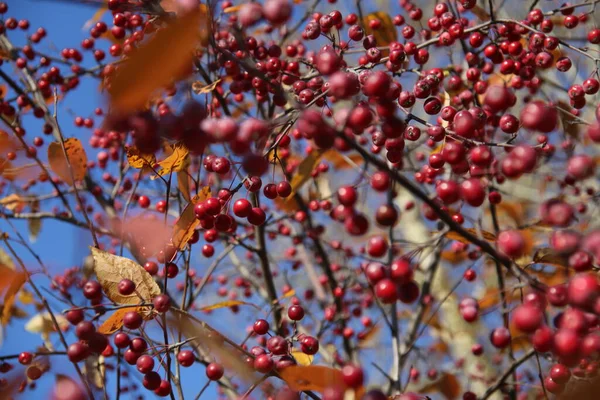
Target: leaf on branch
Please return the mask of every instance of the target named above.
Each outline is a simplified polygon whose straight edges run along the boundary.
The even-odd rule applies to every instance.
[[[323,366],[314,366],[290,366],[283,369],[279,372],[280,377],[285,381],[292,390],[299,391],[315,391],[322,392],[325,388],[334,386],[345,387],[341,371],[339,370]]]
[[[181,171],[185,169],[189,166],[189,152],[187,148],[181,143],[177,143],[171,147],[172,153],[166,158],[158,163],[161,168],[157,171],[158,175],[154,175],[150,178],[153,180],[156,179],[160,176],[163,176],[172,172],[177,172]]]
[[[303,159],[299,166],[290,183],[292,188],[292,192],[288,199],[293,198],[294,194],[308,181],[311,176],[311,173],[317,165],[323,153],[324,152],[317,150],[313,150],[307,157]]]
[[[234,6],[228,7],[223,10],[224,13],[231,13],[239,11],[241,7],[241,5],[238,5]]]
[[[358,342],[358,348],[366,348],[373,347],[378,341],[379,332],[381,331],[381,327],[379,324],[375,324],[368,329],[368,330],[357,336]]]
[[[441,259],[455,265],[467,260],[467,252],[465,251],[459,251],[459,252],[451,250],[446,250],[441,252]]]
[[[29,238],[30,242],[34,243],[36,241],[39,234],[41,230],[42,220],[41,218],[31,218],[26,222],[28,222]],[[32,213],[36,213],[40,211],[39,201],[37,199],[31,203],[30,207]]]
[[[297,364],[301,366],[306,366],[311,365],[314,359],[314,356],[310,355],[308,355],[299,350],[293,350],[291,353],[292,357],[296,360]]]
[[[260,309],[259,307],[254,304],[247,302],[246,302],[239,300],[227,300],[225,301],[219,302],[215,304],[203,307],[199,310],[204,311],[210,311],[223,308],[235,306],[240,305],[246,305],[251,306],[255,308]]]
[[[255,382],[255,370],[246,363],[247,354],[243,349],[224,337],[224,336],[205,322],[194,320],[187,315],[180,313],[172,315],[169,319],[169,326],[175,327],[179,332],[183,334],[204,358],[214,359],[215,358],[222,364],[226,370],[231,372],[239,377],[246,382]]]
[[[192,90],[193,90],[195,94],[203,94],[210,93],[214,90],[215,90],[217,86],[221,81],[221,79],[217,79],[216,81],[210,84],[206,85],[201,82],[197,81],[193,83],[192,84]]]
[[[84,179],[87,171],[87,155],[79,139],[75,138],[69,138],[64,141],[64,145],[68,160],[65,158],[61,144],[57,142],[52,142],[48,147],[48,161],[52,170],[65,182],[71,185],[74,184],[71,176],[71,172],[75,181],[80,181]]]
[[[387,46],[391,43],[397,40],[397,32],[391,17],[386,13],[382,11],[378,11],[367,15],[363,19],[363,25],[365,30],[368,35],[374,35],[377,41],[377,46]],[[378,20],[382,23],[379,29],[375,30],[370,27],[370,20]]]
[[[178,188],[184,199],[189,202],[191,201],[190,184],[190,178],[187,171],[188,170],[178,171],[177,176],[178,184]]]
[[[273,304],[276,304],[285,299],[290,297],[295,296],[296,292],[295,289],[291,289],[285,293],[279,298],[273,301]]]
[[[25,330],[31,333],[36,333],[41,334],[42,338],[46,341],[48,341],[49,335],[56,332],[56,328],[49,312],[37,314],[28,321],[25,326]],[[65,317],[59,314],[55,314],[54,316],[57,322],[58,327],[61,331],[65,331],[70,325],[70,324]]]
[[[178,17],[164,28],[158,31],[143,45],[134,52],[117,70],[111,78],[112,83],[108,91],[111,99],[111,107],[124,115],[143,108],[154,92],[167,86],[191,72],[191,63],[194,51],[201,38],[201,25],[207,25],[207,13],[200,8]],[[208,34],[208,30],[204,29],[204,35]]]
[[[154,154],[142,154],[135,146],[131,146],[126,149],[128,163],[132,168],[141,169],[145,167],[152,167],[156,162],[156,158]]]
[[[559,115],[563,130],[566,136],[579,140],[579,134],[581,123],[578,122],[570,111],[572,108],[570,104],[566,102],[559,100],[557,103]]]
[[[13,212],[18,213],[22,212],[25,207],[26,203],[22,199],[20,195],[13,193],[6,197],[0,199],[0,204],[8,210]]]
[[[85,363],[82,368],[84,374],[87,379],[91,384],[98,389],[102,389],[104,387],[105,375],[106,371],[104,358],[102,355],[92,354],[86,358]]]
[[[4,266],[7,267],[12,270],[15,270],[15,266],[13,261],[11,257],[5,252],[3,248],[0,247],[0,266]],[[2,287],[1,280],[0,281],[0,288]]]
[[[108,10],[107,6],[103,6],[98,9],[90,19],[84,24],[82,29],[85,31],[89,30],[92,26],[102,19],[104,15]]]
[[[451,231],[446,234],[446,238],[451,240],[455,240],[467,244],[472,243],[466,238],[459,233],[454,231]],[[481,234],[484,240],[491,242],[496,242],[496,236],[490,232],[485,231],[481,229]],[[479,237],[477,229],[472,228],[467,228],[464,230],[476,236]]]
[[[3,326],[7,324],[12,315],[11,313],[15,300],[16,295],[27,280],[27,274],[24,272],[17,271],[9,266],[4,265],[0,265],[0,298],[2,301],[2,309],[0,321]]]
[[[448,373],[443,373],[439,379],[432,383],[427,385],[419,390],[420,393],[439,393],[449,400],[456,399],[462,393],[461,386],[456,376]]]
[[[560,254],[556,251],[550,248],[537,249],[534,255],[532,261],[535,263],[545,264],[549,264],[561,267],[568,267],[568,258]]]
[[[200,193],[194,196],[182,212],[173,229],[172,238],[173,245],[180,250],[184,248],[193,235],[196,228],[200,222],[195,215],[194,208],[196,204],[207,199],[211,194],[210,186],[206,186],[201,189]]]
[[[344,169],[354,168],[355,166],[359,166],[364,163],[364,159],[357,153],[343,154],[333,148],[324,152],[323,158],[330,162],[334,168],[339,170]]]
[[[98,327],[97,331],[105,335],[109,335],[119,330],[123,325],[123,319],[126,313],[131,311],[135,311],[142,315],[143,313],[140,307],[133,307],[122,308],[118,309],[112,314]]]
[[[99,282],[108,298],[115,303],[123,305],[137,305],[143,302],[149,302],[155,297],[161,293],[160,289],[150,274],[144,270],[144,268],[128,258],[117,256],[91,246],[92,255],[94,259],[94,270]],[[136,289],[134,293],[129,295],[123,295],[118,292],[118,284],[123,279],[129,279],[135,283]]]

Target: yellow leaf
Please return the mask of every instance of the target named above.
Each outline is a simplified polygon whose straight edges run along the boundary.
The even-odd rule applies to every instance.
[[[180,250],[184,248],[189,240],[193,235],[196,228],[200,222],[196,217],[194,212],[194,208],[197,203],[206,200],[211,194],[210,186],[205,186],[198,195],[195,195],[184,209],[181,214],[174,227],[172,237],[173,245]]]
[[[454,231],[451,231],[446,234],[446,238],[451,240],[455,240],[467,244],[472,243],[460,234]],[[481,234],[484,240],[491,242],[496,241],[496,236],[488,231],[481,230]],[[477,230],[473,228],[467,228],[464,230],[476,236],[478,236]]]
[[[461,393],[461,386],[456,376],[448,373],[443,373],[439,379],[432,383],[425,386],[424,388],[420,389],[420,393],[428,393],[437,392],[443,395],[446,399],[451,400],[456,399]]]
[[[397,40],[397,32],[390,15],[382,11],[378,11],[367,15],[363,18],[363,25],[365,30],[368,35],[374,35],[377,41],[377,46],[387,46],[391,43]],[[379,29],[375,30],[370,27],[370,20],[378,20],[382,23]]]
[[[364,160],[358,153],[353,153],[348,155],[340,153],[340,152],[334,149],[330,149],[323,154],[323,158],[330,162],[335,169],[346,169],[356,167],[354,166],[363,164]]]
[[[132,146],[126,149],[127,159],[130,166],[137,169],[140,169],[144,167],[152,167],[156,162],[156,158],[154,154],[144,154],[140,153],[136,147]]]
[[[186,168],[189,164],[189,152],[187,148],[181,143],[177,143],[172,147],[173,153],[163,160],[158,163],[161,168],[158,172],[157,170],[158,175],[152,176],[152,180],[156,179],[160,176],[163,176],[172,172],[178,172]]]
[[[18,213],[22,212],[25,206],[25,202],[22,199],[18,194],[13,193],[6,197],[0,199],[0,204],[10,211],[15,212],[13,213]]]
[[[87,169],[87,156],[83,147],[79,139],[75,138],[70,138],[64,141],[64,145],[68,159],[65,158],[61,144],[57,142],[52,142],[48,147],[48,161],[52,170],[65,182],[73,186],[73,183],[71,173],[75,181],[80,181],[85,177]],[[71,167],[69,172],[69,163]]]
[[[92,255],[94,259],[94,270],[99,282],[108,298],[117,304],[128,305],[137,305],[143,302],[149,302],[161,292],[159,287],[152,277],[144,268],[128,258],[117,256],[91,246]],[[123,279],[130,279],[136,286],[135,292],[129,295],[123,295],[118,290],[118,284]]]
[[[11,311],[17,294],[23,285],[27,280],[27,274],[23,272],[18,272],[8,266],[0,265],[0,293],[3,300],[3,304],[1,316],[1,321],[2,325],[6,325],[11,316]]]
[[[248,305],[256,308],[260,308],[255,305],[254,304],[238,300],[226,300],[228,301],[223,301],[215,304],[203,307],[199,310],[204,311],[209,311],[223,308],[235,306],[240,305]]]
[[[32,333],[38,333],[43,335],[41,336],[46,336],[50,333],[57,332],[51,316],[48,312],[46,312],[41,314],[37,314],[28,321],[25,326],[25,330]],[[62,331],[66,330],[70,325],[66,318],[59,314],[53,314],[58,324],[59,329]]]
[[[204,94],[212,92],[217,86],[221,81],[221,79],[217,79],[216,81],[210,84],[206,85],[198,81],[194,82],[192,85],[192,90],[193,90],[195,94]]]
[[[179,190],[183,197],[187,202],[191,201],[190,186],[189,177],[188,172],[184,170],[185,171],[180,171],[177,173],[178,187]]]
[[[141,314],[140,307],[135,307],[131,307],[123,308],[118,309],[112,314],[98,327],[97,331],[105,335],[109,335],[119,330],[123,325],[123,319],[126,313],[131,311],[135,311]]]
[[[97,389],[101,389],[104,387],[105,375],[105,365],[104,358],[102,355],[92,354],[87,357],[83,366],[83,372],[89,382],[91,382]]]
[[[323,366],[314,366],[290,366],[283,369],[279,372],[280,377],[285,381],[292,390],[301,391],[308,390],[322,392],[325,388],[334,386],[345,387],[343,380],[341,371],[331,368]]]
[[[305,354],[301,351],[297,350],[293,350],[291,353],[292,357],[296,360],[297,364],[301,366],[307,366],[312,364],[314,357],[315,356]]]
[[[19,292],[18,299],[22,304],[27,305],[33,304],[36,303],[33,293],[25,289],[23,289]]]
[[[199,9],[178,17],[167,26],[157,32],[143,45],[134,52],[117,70],[111,78],[111,85],[108,91],[111,99],[111,106],[119,113],[126,114],[141,109],[156,90],[163,88],[190,72],[193,52],[200,39],[200,31],[201,25],[207,25],[206,13]]]
[[[286,298],[288,298],[294,296],[295,296],[296,293],[294,289],[292,289],[284,293],[280,298],[275,300],[274,303],[277,303]]]
[[[303,159],[299,166],[290,183],[292,188],[292,192],[288,199],[292,198],[293,196],[309,179],[313,170],[317,165],[320,159],[323,152],[318,150],[313,150],[307,157]]]
[[[231,13],[239,11],[239,10],[241,7],[241,5],[238,5],[234,6],[228,7],[223,10],[224,13]]]

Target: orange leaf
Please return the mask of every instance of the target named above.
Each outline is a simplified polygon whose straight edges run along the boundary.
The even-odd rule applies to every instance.
[[[374,35],[377,41],[377,46],[388,46],[392,42],[397,41],[397,32],[390,15],[382,11],[378,11],[367,15],[363,18],[363,26],[368,35]],[[378,30],[371,29],[370,22],[373,20],[378,20],[382,23]]]
[[[455,251],[450,250],[446,250],[441,252],[441,259],[449,262],[452,264],[458,264],[466,260],[467,256],[466,251],[457,252]]]
[[[190,179],[187,171],[180,171],[177,173],[178,187],[178,188],[183,197],[187,202],[191,201],[190,186]]]
[[[342,374],[339,370],[323,366],[314,366],[290,366],[283,369],[279,372],[280,377],[285,381],[292,390],[301,391],[309,390],[322,392],[325,388],[335,386],[344,387]]]
[[[208,311],[239,305],[248,305],[254,307],[258,309],[259,307],[251,303],[246,302],[239,300],[226,300],[228,301],[223,301],[215,304],[203,307],[199,310],[204,311]]]
[[[200,39],[200,26],[206,24],[207,14],[199,9],[179,17],[163,29],[157,32],[142,46],[133,53],[117,70],[111,78],[111,84],[109,91],[112,106],[117,112],[125,114],[141,109],[156,90],[166,87],[174,81],[189,72],[194,50]]]
[[[439,379],[432,383],[426,386],[419,391],[422,393],[428,393],[437,392],[443,395],[447,399],[452,400],[458,397],[461,393],[461,386],[456,376],[448,373],[443,373]]]
[[[172,238],[174,246],[182,250],[187,244],[187,243],[194,233],[194,231],[200,222],[196,217],[194,212],[194,208],[197,203],[203,201],[210,196],[211,192],[210,187],[207,186],[202,188],[201,192],[193,197],[191,202],[186,206],[176,223],[173,232]]]
[[[75,138],[70,138],[64,141],[64,147],[68,158],[65,158],[61,143],[53,142],[48,146],[48,161],[52,170],[65,182],[73,185],[73,181],[71,173],[75,181],[80,181],[84,179],[87,171],[87,156],[83,147],[79,139]]]
[[[123,319],[126,313],[131,311],[135,311],[139,313],[139,307],[129,307],[118,309],[112,314],[98,327],[97,331],[102,334],[109,335],[119,330],[123,325]]]
[[[217,86],[221,81],[221,79],[217,79],[216,81],[210,84],[206,85],[205,85],[198,81],[193,83],[192,86],[192,90],[197,94],[202,94],[211,93]]]
[[[177,172],[182,171],[188,168],[189,164],[189,150],[181,143],[176,143],[169,149],[173,151],[168,157],[158,163],[161,167],[157,175],[153,175],[151,178],[152,180],[156,179],[160,176],[168,174],[172,172]]]
[[[347,155],[341,153],[334,149],[330,149],[323,154],[323,158],[330,162],[335,169],[345,169],[352,168],[356,165],[360,165],[365,161],[358,153],[354,153]]]
[[[3,304],[1,316],[1,322],[3,326],[10,320],[12,307],[16,296],[22,286],[27,280],[27,275],[23,272],[18,272],[8,266],[0,265],[0,274],[1,278],[0,283],[0,294],[2,294],[3,300]]]
[[[156,162],[156,157],[152,154],[142,154],[136,147],[132,146],[126,149],[128,163],[132,168],[140,169],[146,166],[153,166]]]
[[[446,234],[446,238],[451,240],[455,240],[466,244],[470,244],[471,242],[460,234],[454,231],[451,231]],[[490,242],[496,241],[496,236],[488,231],[481,230],[481,234],[484,239]],[[466,228],[465,230],[473,235],[478,236],[477,230],[473,228]]]

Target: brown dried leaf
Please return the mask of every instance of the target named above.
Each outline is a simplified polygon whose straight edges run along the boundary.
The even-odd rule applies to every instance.
[[[367,15],[363,18],[363,27],[368,35],[373,34],[377,41],[377,46],[387,46],[391,43],[397,40],[397,32],[391,17],[386,13],[382,11],[378,11]],[[370,20],[378,20],[382,23],[379,29],[375,30],[370,27]]]
[[[217,86],[221,81],[221,79],[217,79],[216,81],[210,84],[206,85],[201,82],[197,81],[192,84],[192,90],[193,90],[195,94],[203,94],[210,93],[214,90],[215,90]]]
[[[13,213],[18,213],[22,212],[26,204],[22,199],[20,195],[13,193],[6,197],[0,199],[0,204],[10,211],[15,212]]]
[[[165,159],[158,163],[161,168],[157,173],[158,174],[151,177],[152,180],[156,179],[160,176],[163,176],[172,172],[177,172],[181,171],[185,169],[189,166],[189,152],[187,148],[181,143],[177,143],[171,147],[173,152]]]
[[[29,218],[28,221],[29,238],[30,242],[34,243],[36,241],[39,234],[41,230],[42,222],[42,218]],[[39,201],[36,200],[31,203],[30,207],[32,213],[37,213],[40,209]]]
[[[469,10],[470,11],[476,16],[478,17],[481,22],[485,22],[490,20],[491,19],[491,15],[485,10],[481,7],[477,5],[474,6],[474,7]]]
[[[144,154],[140,153],[136,147],[132,146],[126,149],[127,159],[130,166],[137,169],[141,169],[144,167],[152,167],[156,162],[156,158],[154,154]]]
[[[570,104],[561,100],[556,103],[560,109],[558,111],[564,133],[569,137],[578,140],[579,138],[580,125],[581,125],[569,111],[573,109]],[[566,112],[561,110],[569,110]]]
[[[260,309],[259,307],[254,304],[247,302],[246,302],[239,300],[227,300],[225,301],[219,302],[215,304],[203,307],[199,310],[204,311],[210,311],[223,308],[235,306],[240,305],[246,305],[251,306],[255,308]]]
[[[432,383],[427,385],[419,390],[419,392],[424,393],[432,393],[437,392],[444,396],[446,399],[451,400],[456,399],[462,393],[460,384],[458,380],[455,375],[447,373],[443,373],[439,379]]]
[[[293,196],[309,179],[313,170],[317,165],[323,153],[324,152],[317,150],[313,150],[307,157],[303,159],[299,166],[290,183],[292,187],[292,194],[287,198],[289,199],[293,197]]]
[[[75,181],[83,180],[87,171],[87,155],[79,139],[75,138],[70,138],[65,140],[64,145],[68,159],[65,158],[61,144],[57,142],[52,142],[48,147],[48,161],[52,170],[65,182],[73,186],[73,183],[69,169],[69,162],[72,171],[72,175]]]
[[[341,371],[339,370],[323,366],[314,366],[290,366],[285,368],[279,372],[280,377],[285,381],[292,390],[301,391],[308,390],[322,392],[325,388],[334,386],[345,387]]]
[[[466,244],[470,244],[471,242],[460,234],[454,231],[451,231],[446,234],[446,238],[451,240],[455,240]],[[481,234],[484,240],[491,242],[496,242],[496,236],[488,231],[481,230]],[[478,236],[477,230],[473,228],[466,228],[465,230],[473,235]]]
[[[208,358],[216,358],[226,369],[246,382],[254,382],[256,376],[253,368],[248,365],[245,360],[248,355],[243,349],[206,323],[191,318],[187,315],[180,313],[171,316],[169,320],[169,326],[174,327],[187,338],[191,340],[190,344],[194,345],[200,354],[204,354]]]
[[[143,108],[154,92],[169,85],[174,81],[189,73],[194,50],[199,42],[201,25],[207,25],[207,15],[201,8],[180,16],[163,29],[155,33],[144,45],[139,48],[122,64],[111,78],[112,83],[109,89],[112,107],[120,113],[126,114]]]
[[[537,249],[534,255],[532,260],[534,263],[549,264],[561,267],[568,267],[568,258],[560,254],[554,250],[550,248]]]
[[[148,302],[161,293],[160,289],[150,274],[144,270],[144,268],[128,258],[117,256],[91,246],[92,255],[94,259],[94,270],[99,282],[108,298],[118,304],[125,304],[137,305],[143,302]],[[136,291],[130,295],[123,295],[118,292],[118,284],[123,279],[129,279],[136,284]]]
[[[122,308],[118,309],[112,314],[98,327],[97,331],[105,335],[109,335],[119,330],[123,325],[123,319],[126,313],[131,311],[135,311],[142,314],[140,307],[133,307]]]
[[[194,208],[197,203],[206,200],[211,194],[210,186],[204,186],[199,194],[194,196],[182,212],[174,227],[172,237],[173,245],[180,250],[184,248],[189,240],[193,235],[196,228],[199,225],[200,221],[195,217]]]
[[[452,264],[458,264],[468,259],[466,251],[462,251],[458,252],[450,250],[446,250],[441,252],[441,259],[449,262]]]

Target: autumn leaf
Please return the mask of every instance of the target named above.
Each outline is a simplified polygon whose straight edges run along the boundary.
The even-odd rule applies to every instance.
[[[73,181],[71,175],[71,171],[75,181],[83,180],[87,171],[87,156],[83,147],[79,139],[75,138],[69,138],[64,141],[64,145],[68,159],[65,158],[61,144],[57,142],[52,142],[48,147],[48,161],[52,170],[66,183],[73,185]]]
[[[211,358],[215,358],[223,365],[225,369],[240,377],[243,381],[250,382],[255,381],[255,373],[253,368],[246,363],[247,354],[243,349],[220,333],[205,322],[192,319],[188,316],[184,314],[179,313],[172,315],[169,319],[169,326],[174,327],[188,339],[191,345],[195,346],[199,353]]]
[[[443,373],[439,379],[432,383],[427,385],[419,390],[420,393],[434,393],[436,392],[442,394],[446,399],[451,400],[456,399],[462,393],[461,386],[456,376],[448,373]]]
[[[191,202],[185,207],[175,225],[173,230],[172,239],[174,246],[179,249],[184,249],[189,240],[193,235],[196,228],[200,222],[195,215],[194,208],[197,203],[205,200],[211,195],[211,191],[209,185],[201,189],[199,194],[193,197]]]
[[[204,84],[201,82],[197,81],[192,84],[192,90],[193,90],[195,94],[203,94],[210,93],[214,90],[215,90],[217,86],[221,81],[221,79],[217,79],[216,81],[210,84]]]
[[[390,15],[382,11],[378,11],[367,15],[363,19],[363,27],[368,35],[374,35],[377,41],[377,46],[387,46],[391,43],[397,40],[397,32]],[[370,21],[378,20],[382,23],[378,30],[371,28]]]
[[[334,149],[329,149],[323,153],[323,158],[331,163],[334,168],[338,170],[352,168],[359,166],[364,163],[364,159],[357,153],[348,154],[343,154],[338,151]]]
[[[225,13],[231,13],[239,11],[239,10],[241,7],[241,5],[236,5],[238,6],[233,6],[225,8],[223,11]]]
[[[293,288],[285,293],[279,298],[273,301],[274,304],[278,303],[283,300],[290,297],[295,296],[296,292]]]
[[[22,212],[25,206],[25,203],[19,195],[14,193],[6,197],[0,199],[0,204],[8,210],[13,212],[18,213]]]
[[[297,364],[301,366],[306,366],[311,365],[314,359],[314,356],[305,354],[305,353],[299,350],[293,350],[291,353],[292,357],[296,360]]]
[[[307,157],[303,159],[299,166],[290,183],[292,188],[292,192],[288,199],[293,198],[294,194],[308,181],[311,176],[311,173],[316,166],[321,157],[324,152],[317,150],[313,150]]]
[[[368,329],[368,330],[357,336],[358,341],[358,348],[366,348],[373,347],[374,344],[378,342],[377,338],[378,338],[381,328],[379,324],[375,324]]]
[[[36,333],[41,334],[42,338],[46,341],[48,341],[49,335],[56,332],[56,328],[49,312],[37,314],[30,319],[25,325],[25,330],[31,333]],[[62,331],[66,330],[70,325],[67,319],[63,316],[59,314],[54,314],[54,318],[57,320],[58,328]]]
[[[135,311],[142,314],[140,307],[135,307],[131,307],[121,308],[116,310],[98,327],[97,331],[102,334],[109,335],[119,330],[123,325],[123,319],[126,313],[131,311]]]
[[[2,299],[2,311],[0,320],[3,326],[8,322],[11,316],[11,311],[17,294],[23,285],[27,280],[27,273],[17,271],[5,265],[0,265],[0,299]]]
[[[545,264],[549,264],[561,267],[568,267],[568,258],[554,250],[550,248],[543,248],[537,250],[534,254],[532,261],[535,263]]]
[[[156,179],[160,176],[168,174],[172,172],[177,172],[181,171],[185,169],[189,166],[189,151],[182,143],[178,143],[171,147],[173,152],[165,159],[158,163],[161,168],[157,171],[158,175],[155,175],[151,177],[152,180]]]
[[[323,366],[314,366],[290,366],[283,369],[279,372],[280,377],[285,381],[292,390],[301,391],[306,391],[306,390],[322,392],[325,388],[335,386],[344,387],[344,385],[341,371],[339,370]]]
[[[481,22],[485,22],[490,20],[491,19],[491,15],[485,10],[481,7],[477,5],[473,6],[469,11],[471,11],[474,15],[478,17]]]
[[[579,129],[581,125],[570,111],[572,108],[570,104],[566,102],[559,100],[557,103],[559,115],[561,122],[563,131],[565,135],[571,138],[578,139],[579,137]]]
[[[108,90],[111,101],[111,105],[117,112],[125,114],[138,110],[144,107],[147,101],[156,91],[169,85],[189,72],[194,51],[200,39],[200,31],[201,25],[206,24],[206,14],[200,8],[178,17],[164,28],[155,33],[147,42],[135,51],[117,70],[111,78],[111,84]]]
[[[446,250],[441,252],[441,259],[445,261],[447,261],[452,264],[458,264],[468,259],[466,251],[461,251],[459,252],[451,250]]]
[[[95,354],[92,354],[86,358],[82,369],[84,374],[89,382],[93,384],[97,389],[102,389],[104,386],[105,376],[106,372],[104,356]]]
[[[467,244],[471,243],[470,241],[459,233],[454,231],[450,231],[445,236],[447,239],[454,240]],[[484,240],[491,242],[496,242],[496,236],[488,231],[481,230],[481,234]],[[473,228],[467,228],[464,230],[475,236],[479,237],[478,231]]]
[[[199,310],[204,311],[209,311],[223,308],[235,306],[240,305],[246,305],[254,307],[258,309],[260,308],[254,304],[247,302],[246,302],[239,300],[227,300],[225,301],[219,302],[215,304],[203,307]]]
[[[180,171],[177,173],[178,187],[178,188],[181,194],[186,201],[191,201],[190,186],[190,179],[187,171]]]
[[[125,305],[129,304],[133,305],[137,305],[143,302],[149,302],[155,297],[161,293],[160,289],[152,277],[144,268],[128,258],[117,256],[91,246],[92,255],[94,259],[94,270],[101,286],[107,297],[115,303]],[[136,289],[134,293],[129,295],[123,295],[118,290],[118,284],[123,279],[129,279],[135,283]]]
[[[36,241],[39,234],[41,230],[42,220],[41,218],[31,218],[26,222],[28,222],[29,238],[30,242],[34,243]],[[37,213],[40,209],[39,201],[37,199],[31,203],[30,207],[32,213]]]
[[[142,154],[136,147],[132,146],[126,149],[128,163],[132,168],[141,169],[144,167],[152,167],[156,162],[156,158],[154,154]]]

